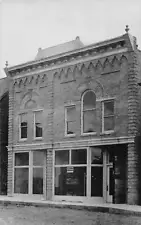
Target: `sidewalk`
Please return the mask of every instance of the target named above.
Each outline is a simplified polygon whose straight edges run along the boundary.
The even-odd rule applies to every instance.
[[[64,208],[76,209],[81,210],[85,210],[97,212],[103,212],[117,214],[130,215],[137,216],[141,216],[141,206],[134,205],[120,204],[111,204],[107,203],[99,204],[85,203],[75,202],[55,201],[37,200],[29,199],[28,201],[27,199],[25,200],[21,198],[17,197],[0,196],[0,205],[21,205],[28,206],[45,207]]]

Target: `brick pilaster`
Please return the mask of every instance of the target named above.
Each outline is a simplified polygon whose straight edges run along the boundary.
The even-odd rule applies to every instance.
[[[138,113],[138,88],[137,84],[138,68],[137,56],[135,52],[130,52],[129,54],[129,58],[128,77],[128,134],[129,136],[133,136],[135,137],[137,133]],[[130,204],[138,204],[138,156],[137,151],[135,145],[135,143],[132,143],[128,144],[127,164],[127,174],[128,172],[127,181],[127,188],[128,186],[127,195],[127,203]]]
[[[48,95],[48,100],[47,98],[48,104],[48,108],[49,110],[47,122],[48,132],[48,140],[53,143],[54,138],[53,127],[53,123],[54,105],[54,85],[53,74],[54,73],[50,74],[48,82],[48,89],[47,87]],[[52,191],[53,179],[53,148],[51,149],[47,149],[47,153],[46,168],[46,181],[47,193],[46,191],[47,197],[46,195],[47,200],[52,200],[53,190]]]
[[[8,196],[12,196],[12,191],[13,187],[12,189],[13,184],[12,186],[13,178],[13,153],[12,149],[9,149],[8,154],[8,179],[7,194]]]
[[[48,132],[47,134],[48,138],[49,141],[53,141],[53,120],[54,104],[53,100],[54,98],[54,92],[53,85],[54,87],[53,82],[54,81],[49,81],[48,84],[48,89],[47,87],[48,95],[48,100],[47,98],[48,104],[48,108],[49,110],[47,122]]]
[[[14,114],[13,116],[14,108],[14,93],[13,82],[11,79],[9,82],[9,113],[8,130],[8,182],[7,189],[7,193],[10,197],[12,194],[12,188],[13,172],[13,153],[12,149],[13,139],[13,118]]]
[[[52,191],[53,173],[53,153],[52,149],[48,149],[50,150],[47,150],[47,157],[46,170],[46,174],[47,190],[47,199],[50,200],[52,199],[53,189]]]

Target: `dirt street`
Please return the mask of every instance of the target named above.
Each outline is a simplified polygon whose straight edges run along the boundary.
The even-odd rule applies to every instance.
[[[73,225],[71,224],[80,225],[111,225],[109,224],[116,225],[141,225],[141,217],[129,216],[112,214],[104,213],[92,212],[84,210],[75,210],[63,208],[45,208],[41,207],[23,206],[11,206],[13,205],[4,206],[0,205],[0,225],[54,225]]]

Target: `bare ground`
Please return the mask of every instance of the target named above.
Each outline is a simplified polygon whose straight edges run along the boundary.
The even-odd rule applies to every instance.
[[[141,225],[141,217],[120,215],[115,214],[101,213],[83,210],[78,210],[63,208],[45,208],[41,207],[25,206],[11,206],[13,205],[4,206],[0,205],[0,225],[54,225],[74,225],[72,224],[79,225],[111,225],[109,224],[116,225]]]

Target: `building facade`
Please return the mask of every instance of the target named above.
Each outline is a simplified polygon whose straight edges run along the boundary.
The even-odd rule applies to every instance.
[[[73,41],[46,49],[39,49],[35,60],[19,65],[5,68],[9,83],[9,107],[8,152],[8,196],[22,196],[29,198],[65,201],[77,201],[99,203],[109,202],[118,203],[139,204],[140,182],[139,184],[140,164],[140,157],[135,139],[140,136],[139,129],[139,105],[140,101],[139,96],[140,88],[139,84],[140,76],[140,54],[136,44],[136,39],[129,34],[127,29],[125,34],[119,37],[94,44],[86,46],[82,43],[78,37]]]

